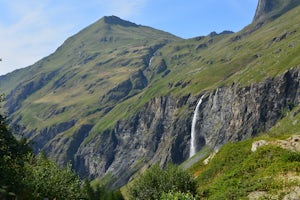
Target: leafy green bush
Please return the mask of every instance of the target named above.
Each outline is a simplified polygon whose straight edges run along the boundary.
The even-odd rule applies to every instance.
[[[24,180],[31,194],[31,198],[36,199],[41,199],[45,198],[54,199],[54,198],[59,199],[77,199],[81,196],[80,181],[79,177],[71,170],[71,166],[68,165],[66,168],[61,169],[55,162],[51,161],[41,154],[31,157],[25,166],[26,176]]]
[[[150,168],[138,179],[132,185],[129,190],[130,195],[132,199],[139,199],[143,200],[150,199],[160,199],[163,193],[166,193],[170,191],[176,191],[186,193],[190,192],[192,194],[196,194],[196,183],[193,177],[187,172],[177,166],[169,164],[165,170],[161,169],[158,165],[155,165]]]
[[[90,183],[87,179],[84,183],[81,188],[82,183],[79,178],[71,169],[70,165],[64,168],[60,168],[55,162],[50,160],[43,154],[33,155],[32,150],[25,138],[17,140],[9,129],[6,123],[6,117],[0,113],[0,199],[68,199],[74,200],[72,199],[103,200],[123,200],[123,197],[120,191],[107,191],[105,186],[97,186],[94,190],[90,185]],[[0,95],[0,107],[1,109],[1,104],[4,100],[4,95]]]
[[[107,191],[107,190],[105,185],[97,184],[96,186],[92,187],[90,182],[87,178],[84,182],[84,184],[82,190],[84,195],[82,196],[86,199],[91,200],[122,200],[124,199],[120,191],[121,190],[111,191]]]
[[[8,199],[14,197],[18,193],[22,193],[24,189],[24,184],[22,180],[25,176],[23,168],[25,164],[26,160],[26,155],[31,152],[31,150],[28,145],[26,139],[21,139],[20,141],[16,140],[8,128],[6,124],[6,117],[0,114],[0,199]],[[3,101],[4,97],[3,95],[0,95],[0,103]]]
[[[90,182],[86,181],[83,188],[81,188],[81,182],[79,178],[71,169],[70,165],[64,168],[60,168],[55,162],[48,160],[44,154],[33,155],[30,147],[25,139],[17,140],[8,128],[6,122],[6,118],[0,114],[0,199],[42,199],[46,198],[51,199],[78,199],[99,200],[103,199],[108,200],[122,200],[123,198],[120,191],[106,191],[105,186],[100,186],[93,190],[90,186]],[[3,95],[0,95],[0,104],[3,100]]]
[[[189,193],[175,192],[170,192],[166,193],[163,193],[161,199],[162,200],[196,200],[197,198],[193,196],[193,195]]]

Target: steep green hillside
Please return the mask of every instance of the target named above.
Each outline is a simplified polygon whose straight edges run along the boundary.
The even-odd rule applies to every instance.
[[[228,143],[210,155],[205,152],[208,155],[186,170],[191,173],[195,179],[197,187],[197,199],[298,199],[300,195],[300,135],[282,135],[270,137],[268,134],[257,138],[240,142]],[[151,168],[141,175],[146,180],[129,183],[126,187],[122,187],[122,192],[126,199],[130,199],[128,194],[134,185],[135,189],[143,186],[145,191],[150,191],[154,188],[164,187],[164,184],[159,182],[156,177],[159,172],[150,174]],[[153,180],[157,180],[156,185],[151,187],[143,184],[145,182],[151,184]],[[194,184],[186,182],[185,187],[192,187]],[[154,193],[159,193],[159,188]],[[174,189],[176,182],[169,182],[174,184]],[[173,180],[172,177],[168,178]],[[150,177],[152,174],[152,180]]]
[[[12,119],[21,119],[21,125],[25,127],[29,130],[36,129],[42,129],[51,125],[71,120],[84,121],[81,123],[94,123],[95,118],[98,119],[112,108],[120,101],[129,97],[134,96],[147,86],[148,82],[143,70],[148,67],[150,59],[157,49],[171,41],[180,40],[180,39],[167,33],[143,26],[122,20],[113,16],[103,18],[94,24],[88,27],[66,41],[56,52],[33,65],[25,69],[19,70],[0,78],[1,91],[7,94],[9,100],[7,103],[8,110],[13,114]]]
[[[115,16],[105,17],[70,38],[51,55],[28,67],[0,77],[0,90],[7,94],[6,108],[10,117],[12,126],[32,140],[35,151],[43,150],[61,165],[71,162],[75,170],[83,177],[89,176],[93,178],[106,176],[112,179],[112,187],[118,187],[127,183],[132,175],[141,169],[156,163],[164,165],[168,162],[181,163],[188,158],[189,152],[191,125],[194,110],[199,98],[203,96],[203,101],[199,108],[199,117],[196,122],[198,151],[205,147],[214,149],[228,142],[237,141],[256,136],[271,129],[280,120],[278,127],[294,135],[300,121],[295,119],[291,124],[286,114],[300,105],[300,78],[299,73],[300,55],[300,8],[297,0],[295,4],[284,1],[269,2],[261,0],[270,10],[257,11],[257,17],[280,10],[280,14],[270,18],[258,26],[256,21],[237,33],[225,32],[218,34],[213,32],[207,36],[198,37],[185,40],[165,32],[123,20]]]
[[[129,100],[119,105],[100,121],[97,126],[101,130],[114,125],[113,123],[107,124],[107,121],[117,121],[131,114],[141,107],[146,102],[155,96],[173,95],[178,96],[183,96],[189,94],[195,95],[203,91],[212,90],[218,87],[235,84],[239,84],[243,86],[260,82],[268,78],[274,77],[293,67],[296,67],[300,62],[300,44],[299,46],[300,38],[300,6],[285,15],[261,28],[249,35],[245,34],[250,26],[239,32],[234,34],[222,34],[214,36],[199,37],[179,42],[169,44],[159,50],[153,58],[153,62],[159,63],[162,59],[168,68],[168,74],[159,75],[153,78],[153,82],[149,86],[140,96]],[[120,115],[120,110],[126,110],[128,111]]]
[[[291,196],[294,198],[299,198],[300,170],[300,150],[299,135],[292,136],[284,135],[279,138],[261,137],[254,139],[236,143],[227,144],[211,159],[207,165],[202,160],[195,164],[190,170],[196,178],[198,185],[198,192],[200,197],[204,199],[270,199],[281,199]],[[251,152],[251,148],[258,140],[267,142],[269,144],[259,147],[255,152]],[[298,146],[298,151],[294,149],[292,150],[287,148],[293,148],[293,144]]]
[[[200,197],[206,199],[246,199],[247,197],[251,199],[282,199],[285,197],[295,198],[300,196],[299,190],[300,180],[300,124],[298,123],[300,119],[300,107],[298,106],[291,111],[287,111],[284,118],[277,123],[269,132],[254,139],[247,140],[242,142],[232,143],[224,145],[219,151],[208,159],[207,156],[192,166],[189,170],[196,178],[198,185],[198,192]]]
[[[8,106],[14,115],[12,119],[19,119],[24,127],[34,127],[40,129],[72,118],[80,118],[89,123],[96,123],[93,119],[97,118],[97,127],[96,132],[112,127],[118,120],[131,115],[148,101],[155,96],[196,94],[202,91],[234,83],[245,85],[263,80],[269,77],[273,77],[298,64],[300,59],[297,55],[300,53],[299,38],[300,17],[298,7],[287,14],[249,35],[245,34],[248,28],[234,34],[224,34],[193,38],[188,40],[182,40],[163,32],[146,27],[123,21],[115,17],[107,17],[102,19],[69,39],[53,54],[28,68],[19,70],[0,78],[1,91],[9,95],[12,90],[13,102],[8,102]],[[133,90],[127,91],[123,88],[132,86],[127,82],[129,78],[133,84]],[[168,41],[175,41],[163,47]],[[29,92],[26,86],[34,89]],[[142,74],[138,70],[143,70]]]

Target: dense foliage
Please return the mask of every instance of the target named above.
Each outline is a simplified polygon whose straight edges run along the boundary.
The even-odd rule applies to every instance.
[[[90,182],[86,180],[83,186],[79,178],[71,169],[70,165],[64,168],[60,168],[55,162],[50,160],[43,154],[33,155],[30,147],[25,139],[17,140],[10,131],[7,126],[5,117],[0,114],[0,199],[42,199],[46,198],[51,199],[68,199],[72,200],[76,199],[99,200],[105,199],[110,200],[122,200],[123,198],[119,191],[106,191],[105,186],[99,186],[94,189],[90,187]],[[0,103],[2,100],[2,95],[0,98]]]
[[[193,196],[193,195],[189,193],[175,192],[167,192],[169,193],[164,193],[161,198],[161,200],[196,200],[197,198]]]
[[[15,196],[15,193],[21,193],[24,187],[22,179],[26,176],[25,175],[23,168],[25,164],[25,160],[26,154],[30,152],[30,149],[26,143],[26,141],[22,139],[21,141],[16,140],[14,136],[10,132],[7,127],[6,122],[6,118],[0,114],[0,200],[6,196],[11,196],[11,197]],[[0,102],[4,101],[3,100],[3,95],[0,96]]]
[[[24,164],[24,158],[26,150],[27,152],[27,147],[22,144],[22,143],[17,141],[8,131],[3,121],[3,117],[0,115],[1,120],[0,129],[0,183],[1,189],[0,194],[11,191],[16,192],[21,192],[22,184],[22,179],[25,175],[23,170]],[[13,196],[13,193],[9,194]]]
[[[72,171],[70,165],[62,169],[54,162],[49,160],[41,154],[37,156],[31,156],[25,164],[25,169],[26,175],[24,179],[27,188],[29,193],[27,199],[32,199],[36,198],[41,199],[46,197],[50,199],[55,199],[53,198],[62,199],[77,199],[81,197],[80,183],[80,179]]]
[[[196,194],[196,183],[193,177],[187,172],[177,166],[169,164],[165,170],[161,169],[157,164],[149,168],[140,178],[136,180],[130,188],[130,195],[132,199],[146,200],[149,199],[160,199],[164,193],[169,193],[167,192],[174,191],[183,193],[187,193]]]
[[[120,191],[121,190],[113,191],[108,191],[105,186],[104,184],[96,184],[93,188],[91,185],[89,180],[87,178],[84,182],[84,185],[82,190],[84,191],[84,198],[90,200],[122,200],[124,199]]]
[[[21,199],[41,199],[46,197],[51,199],[55,198],[64,199],[75,199],[80,197],[80,180],[71,170],[70,166],[64,169],[60,169],[55,163],[40,155],[36,156],[33,155],[30,148],[25,139],[17,140],[9,130],[6,124],[6,118],[0,115],[0,188],[1,186],[0,195],[0,199],[12,199],[16,198]]]
[[[19,141],[15,139],[5,124],[3,117],[1,115],[0,140],[0,199],[42,199],[46,198],[53,199],[69,199],[108,200],[122,200],[123,198],[120,191],[107,191],[105,186],[99,186],[94,189],[90,187],[89,181],[85,181],[82,188],[82,184],[79,178],[71,169],[70,165],[64,168],[60,168],[55,162],[48,159],[42,154],[35,156],[32,154],[29,147],[24,140]]]

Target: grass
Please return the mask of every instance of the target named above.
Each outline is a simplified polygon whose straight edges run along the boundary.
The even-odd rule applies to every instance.
[[[291,181],[287,178],[284,178],[286,174],[291,174],[295,176],[300,176],[300,153],[282,149],[282,148],[270,145],[259,148],[255,153],[251,152],[251,148],[252,142],[259,139],[253,139],[236,143],[225,144],[207,166],[200,161],[190,168],[190,171],[197,176],[198,188],[199,196],[205,199],[242,199],[247,197],[251,192],[258,191],[264,191],[272,195],[283,195],[286,191],[286,189],[300,184],[299,181]],[[267,140],[275,140],[270,138]]]
[[[44,87],[41,90],[37,91],[23,102],[23,109],[16,114],[22,117],[22,126],[42,128],[64,119],[59,115],[53,115],[50,120],[47,116],[49,112],[60,107],[72,107],[75,109],[70,109],[64,114],[76,119],[86,116],[86,107],[94,107],[94,111],[95,109],[107,106],[101,105],[100,98],[106,93],[121,82],[126,80],[141,67],[144,67],[144,57],[148,54],[151,46],[161,43],[159,38],[163,38],[173,40],[179,39],[166,33],[160,32],[147,27],[141,27],[129,33],[121,27],[113,27],[112,33],[117,35],[118,41],[113,44],[109,43],[105,44],[102,49],[94,42],[100,40],[94,37],[108,37],[104,33],[90,38],[91,32],[96,31],[93,25],[80,34],[67,40],[63,46],[59,48],[57,52],[44,60],[49,60],[49,62],[41,61],[28,69],[29,74],[27,74],[23,71],[25,75],[21,78],[17,72],[18,81],[13,78],[11,80],[16,82],[21,82],[27,79],[30,80],[27,75],[34,74],[38,69],[45,73],[50,70],[55,70],[59,69],[60,73]],[[81,60],[80,51],[88,55],[99,53],[98,57],[84,65],[80,64]],[[3,82],[0,89],[6,92],[11,90],[10,85]],[[45,117],[40,120],[47,120],[47,122],[40,123],[39,116],[42,109]],[[54,90],[57,81],[63,82]],[[144,44],[146,37],[149,44]],[[79,53],[74,54],[75,49]],[[102,26],[101,21],[97,24]],[[94,116],[98,118],[99,115]]]
[[[286,113],[286,116],[283,118],[272,128],[270,130],[268,133],[270,136],[276,136],[284,134],[300,134],[300,106],[296,106],[292,111]]]
[[[217,36],[213,38],[207,37],[199,41],[194,41],[196,39],[184,40],[174,43],[170,43],[158,51],[158,57],[165,60],[170,72],[166,77],[162,78],[160,74],[154,77],[145,91],[141,94],[139,99],[134,97],[133,101],[127,100],[123,102],[111,111],[109,119],[110,123],[107,125],[107,117],[99,121],[97,127],[113,128],[114,124],[110,120],[117,121],[129,117],[136,112],[146,103],[155,97],[164,96],[183,96],[191,93],[195,96],[203,91],[209,91],[221,86],[229,86],[233,83],[238,84],[242,87],[254,83],[263,81],[267,78],[276,76],[281,74],[289,68],[297,66],[300,62],[300,57],[298,56],[300,52],[300,45],[298,45],[298,35],[300,25],[298,22],[300,17],[298,14],[300,7],[272,22],[250,35],[243,36],[242,39],[236,42],[230,40],[237,35],[242,35],[246,29],[233,35],[225,35]],[[272,39],[280,36],[285,33],[297,31],[289,35],[281,41],[273,43]],[[206,43],[211,39],[215,40],[205,49],[195,50],[199,44]],[[188,82],[186,87],[174,87],[179,82]],[[122,114],[122,107],[123,111],[130,106],[129,114]],[[292,48],[287,45],[293,43],[297,44]],[[282,49],[279,53],[275,53],[278,49]],[[132,106],[128,102],[135,102]],[[234,50],[239,46],[240,50]],[[211,60],[213,63],[206,63]],[[101,129],[97,129],[98,133]]]
[[[255,152],[251,152],[252,142],[260,140],[272,141],[279,140],[285,140],[293,135],[300,135],[300,109],[297,105],[291,111],[287,111],[284,117],[267,133],[262,134],[258,137],[244,141],[225,144],[207,166],[203,164],[203,159],[193,165],[189,170],[196,177],[198,184],[198,192],[201,198],[206,199],[247,199],[247,196],[253,192],[266,192],[270,198],[275,198],[282,199],[294,186],[299,186],[300,168],[300,152],[294,152],[272,145],[268,145],[260,148]]]
[[[213,90],[217,87],[230,85],[234,82],[242,86],[255,82],[259,82],[282,73],[286,70],[299,64],[300,45],[296,45],[298,41],[299,19],[299,8],[266,25],[250,35],[246,35],[236,42],[232,42],[232,38],[243,34],[247,29],[232,35],[221,35],[213,37],[205,37],[200,40],[196,39],[183,40],[159,31],[143,26],[127,29],[120,26],[112,26],[105,24],[101,20],[67,40],[57,52],[34,65],[29,69],[30,73],[43,69],[45,73],[52,70],[60,70],[59,75],[45,87],[29,98],[26,103],[28,110],[24,109],[21,116],[26,116],[27,120],[26,124],[33,127],[39,122],[34,122],[35,117],[34,108],[38,103],[44,103],[45,111],[50,110],[56,103],[67,106],[74,106],[79,112],[70,111],[69,116],[84,116],[84,107],[101,107],[107,107],[98,101],[104,94],[138,70],[145,67],[144,58],[151,55],[149,48],[166,40],[175,41],[158,50],[154,57],[158,60],[164,59],[170,73],[164,77],[160,74],[153,74],[148,87],[136,97],[119,102],[109,114],[98,121],[95,132],[100,132],[104,129],[112,128],[118,120],[127,118],[138,112],[144,104],[154,97],[165,96],[183,96],[191,93],[195,96],[203,91]],[[68,75],[65,85],[57,89],[55,94],[51,93],[53,82],[61,79],[63,75]],[[296,32],[287,36],[284,40],[275,43],[271,40],[283,34],[297,30]],[[2,91],[8,91],[17,85],[4,82]],[[18,76],[20,82],[29,77],[22,69],[23,78],[17,73],[11,79]],[[93,55],[97,56],[85,64],[82,64],[83,59]],[[109,37],[115,38],[110,42],[94,42]],[[175,85],[180,82],[187,83],[185,87]],[[287,46],[292,43],[296,43],[293,48]],[[202,44],[208,44],[203,48],[197,48]],[[279,49],[283,49],[277,54],[272,53]],[[92,94],[86,94],[89,87]],[[261,54],[258,58],[253,57],[257,54]],[[103,63],[100,67],[97,63]],[[93,116],[98,118],[99,114]],[[82,79],[85,75],[88,78]]]

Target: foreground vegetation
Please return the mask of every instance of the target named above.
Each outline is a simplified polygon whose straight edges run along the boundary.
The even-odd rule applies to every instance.
[[[277,146],[269,145],[260,148],[255,152],[250,151],[253,140],[254,139],[236,143],[231,143],[224,146],[211,161],[207,166],[201,161],[196,164],[191,168],[191,172],[197,177],[198,188],[197,190],[200,197],[206,199],[238,199],[245,198],[252,193],[258,192],[264,192],[266,196],[273,197],[280,199],[291,191],[293,187],[299,186],[300,182],[300,153],[287,150]]]
[[[291,135],[283,135],[281,127],[288,121],[284,118],[275,126],[278,127],[279,135],[272,129],[270,134],[253,139],[224,145],[211,161],[207,165],[201,160],[192,166],[188,172],[175,165],[169,165],[163,170],[157,165],[152,166],[130,185],[127,193],[129,199],[181,199],[185,200],[200,199],[241,199],[246,198],[255,193],[260,192],[262,198],[275,198],[282,199],[300,185],[300,152],[284,148],[278,145],[266,145],[257,149],[255,152],[251,151],[251,147],[254,142],[258,140],[264,140],[272,144],[276,144],[276,141],[287,141]],[[92,187],[89,180],[82,182],[79,178],[71,169],[70,165],[64,168],[60,168],[52,161],[48,159],[42,154],[35,156],[25,139],[17,140],[8,129],[6,123],[6,118],[0,114],[0,199],[41,199],[45,198],[54,199],[124,199],[120,191],[107,191],[104,185],[99,184]],[[286,118],[294,121],[298,119],[300,115],[297,106],[294,110],[287,114]]]
[[[190,167],[187,172],[170,165],[163,172],[158,166],[154,166],[149,169],[130,187],[129,192],[132,197],[128,199],[142,199],[146,196],[150,199],[180,199],[184,200],[197,199],[247,199],[253,196],[262,199],[283,199],[289,195],[294,195],[299,198],[300,194],[296,192],[300,184],[300,131],[300,107],[296,106],[291,111],[287,111],[282,119],[267,133],[262,134],[258,137],[243,141],[225,144],[206,165],[203,161],[209,156],[209,152],[206,148],[202,153],[207,155]],[[252,148],[253,144],[261,140],[265,141],[268,145],[261,146],[253,153]],[[182,184],[181,187],[175,184]],[[177,173],[182,173],[182,175],[177,175]],[[172,173],[176,178],[172,177]],[[182,189],[183,184],[185,189]]]
[[[155,165],[151,167],[143,174],[139,178],[133,182],[132,186],[129,189],[130,199],[142,200],[153,199],[178,199],[175,197],[182,197],[195,198],[192,196],[196,194],[196,183],[193,177],[187,172],[177,166],[169,164],[164,171],[159,165]]]
[[[31,148],[25,139],[18,141],[9,130],[5,122],[5,118],[0,114],[0,195],[0,199],[73,199],[104,200],[115,200],[124,199],[120,191],[107,191],[104,185],[98,184],[93,187],[87,178],[83,183],[76,174],[71,169],[70,165],[64,168],[60,168],[56,163],[50,160],[43,154],[33,155]],[[140,178],[136,180],[130,189],[130,199],[163,199],[167,200],[174,199],[193,199],[196,192],[196,183],[194,179],[189,173],[174,165],[168,165],[165,170],[161,169],[157,164],[147,170]]]
[[[101,200],[108,199],[113,200],[124,199],[119,191],[107,191],[105,185],[97,185],[96,187],[92,187],[87,179],[83,183],[76,174],[71,169],[70,165],[64,168],[60,168],[55,162],[48,159],[42,154],[34,156],[29,148],[28,144],[24,143],[25,140],[17,141],[6,127],[1,115],[0,142],[0,164],[0,199],[42,199],[46,198],[51,199],[78,199]]]
[[[11,133],[6,124],[6,118],[0,114],[0,194],[0,199],[42,199],[46,198],[51,199],[83,199],[96,200],[106,199],[113,200],[124,199],[119,191],[107,191],[104,185],[98,185],[93,188],[88,180],[82,182],[76,174],[72,170],[70,165],[64,168],[60,168],[55,162],[48,159],[44,154],[34,155],[29,145],[25,139],[17,140]]]

